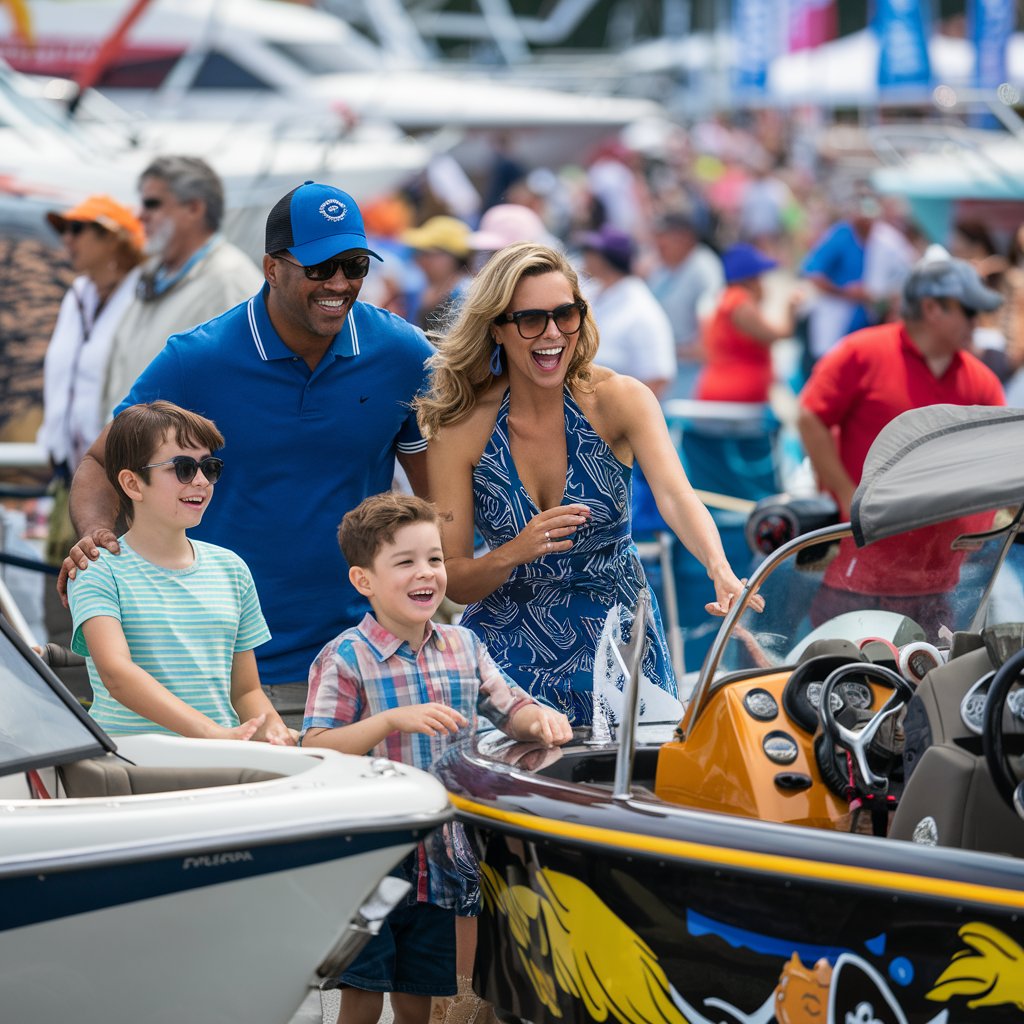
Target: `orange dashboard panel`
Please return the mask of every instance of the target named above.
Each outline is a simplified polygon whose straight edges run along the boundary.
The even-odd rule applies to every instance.
[[[659,751],[655,788],[658,797],[668,802],[694,808],[730,813],[763,820],[832,828],[849,812],[846,803],[834,795],[823,782],[813,753],[813,737],[793,723],[782,708],[782,692],[790,673],[784,672],[728,683],[714,691],[686,740],[667,743]]]

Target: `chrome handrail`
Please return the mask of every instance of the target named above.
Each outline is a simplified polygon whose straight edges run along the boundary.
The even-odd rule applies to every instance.
[[[625,799],[630,797],[635,750],[639,701],[639,678],[648,635],[648,629],[653,619],[650,590],[646,587],[640,592],[633,618],[631,640],[628,646],[635,649],[623,692],[623,709],[618,736],[613,788],[613,799]]]
[[[794,538],[770,554],[755,570],[740,595],[726,616],[706,656],[691,698],[687,705],[678,730],[681,740],[686,738],[692,725],[705,703],[727,641],[731,634],[733,626],[746,609],[762,580],[774,570],[775,566],[789,558],[792,553],[803,548],[840,540],[853,534],[849,522],[821,528]]]

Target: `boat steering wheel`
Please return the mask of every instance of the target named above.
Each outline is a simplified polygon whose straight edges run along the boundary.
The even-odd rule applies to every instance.
[[[818,706],[818,714],[822,732],[818,753],[819,764],[826,780],[834,789],[841,781],[846,791],[852,786],[855,797],[883,797],[889,790],[890,778],[877,774],[871,765],[869,757],[871,747],[883,725],[895,719],[913,696],[913,687],[897,673],[881,665],[866,663],[852,663],[837,668],[825,679]],[[855,729],[841,722],[838,717],[846,709],[833,710],[831,697],[837,686],[852,675],[882,683],[893,691],[881,709],[874,713],[860,712],[861,717]],[[840,750],[849,751],[853,763],[849,781],[840,777],[836,760]]]
[[[1004,712],[1014,685],[1019,681],[1024,683],[1024,649],[1009,657],[998,670],[989,685],[984,707],[982,734],[984,756],[993,781],[1000,795],[1012,809],[1024,818],[1024,780],[1015,773],[1010,757],[1024,755],[1024,720],[1024,700],[1015,708],[1011,721],[1019,724],[1007,726]],[[1015,796],[1018,804],[1015,809]]]

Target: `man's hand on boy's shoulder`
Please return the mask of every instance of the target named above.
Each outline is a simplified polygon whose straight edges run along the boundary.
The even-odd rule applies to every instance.
[[[62,563],[56,586],[63,605],[68,607],[67,590],[68,582],[76,577],[78,571],[86,569],[89,562],[99,559],[99,547],[105,548],[113,554],[120,553],[120,546],[115,532],[105,528],[99,528],[79,539]]]
[[[572,739],[572,727],[564,714],[536,703],[532,703],[522,707],[514,713],[513,720],[516,739],[531,739],[549,746],[560,746]]]
[[[403,733],[422,733],[430,736],[447,733],[454,734],[467,725],[468,721],[460,712],[442,703],[430,702],[429,703],[410,705],[390,709],[383,713],[387,716],[387,721],[393,731],[399,731]]]

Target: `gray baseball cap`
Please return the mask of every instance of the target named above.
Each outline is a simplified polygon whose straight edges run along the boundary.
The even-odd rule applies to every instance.
[[[926,297],[952,298],[968,309],[976,311],[991,311],[1002,305],[1004,298],[1000,293],[985,286],[971,264],[961,259],[951,258],[943,260],[925,260],[915,265],[906,279],[903,290],[904,300],[909,302]]]

